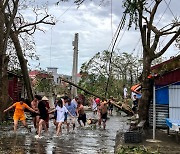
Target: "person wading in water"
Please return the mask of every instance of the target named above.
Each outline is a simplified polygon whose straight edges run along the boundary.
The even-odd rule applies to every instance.
[[[35,94],[34,99],[31,103],[31,105],[32,109],[33,109],[37,112],[39,112],[38,107],[38,103],[41,98],[41,96],[37,95],[36,96]],[[31,115],[33,120],[34,128],[36,129],[36,133],[37,133],[39,120],[39,114],[34,112],[32,112]]]
[[[59,136],[62,131],[61,127],[65,120],[65,113],[68,113],[73,119],[73,116],[71,114],[63,104],[63,102],[61,98],[59,101],[58,99],[57,105],[55,109],[49,112],[49,114],[53,113],[53,112],[57,111],[57,119],[56,120],[57,124],[57,128],[56,135]]]
[[[77,111],[78,121],[79,125],[82,126],[80,121],[82,120],[82,121],[85,127],[86,123],[86,115],[84,111],[84,106],[82,105],[82,101],[79,99],[77,103],[78,103],[77,107]]]
[[[46,124],[46,121],[45,121],[48,117],[48,111],[47,111],[45,102],[42,100],[40,100],[38,104],[38,108],[40,117],[38,130],[38,135],[35,136],[35,138],[41,138],[41,132],[44,127],[45,131],[45,132],[49,132],[48,131]],[[42,98],[40,95],[41,99],[42,99]]]
[[[102,102],[101,101],[99,108],[98,106],[99,120],[99,126],[101,126],[101,122],[103,122],[103,128],[105,131],[107,118],[108,110],[108,105],[107,107],[108,102],[107,101],[103,99]]]
[[[13,116],[14,122],[14,131],[16,134],[18,123],[19,119],[28,130],[30,132],[31,132],[30,128],[28,128],[26,121],[26,119],[24,111],[26,109],[30,110],[32,112],[36,113],[36,111],[31,108],[26,104],[24,102],[24,98],[22,98],[21,97],[20,102],[17,102],[13,104],[13,105],[8,108],[4,110],[4,113],[13,108],[15,108],[15,111]]]

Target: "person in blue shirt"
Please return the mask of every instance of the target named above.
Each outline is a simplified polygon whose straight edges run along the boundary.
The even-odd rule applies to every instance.
[[[73,126],[73,131],[75,128],[75,118],[74,117],[76,117],[77,114],[76,113],[77,105],[73,102],[72,102],[70,98],[67,100],[67,101],[66,105],[65,105],[67,109],[71,114],[73,116],[75,116],[73,117],[71,117],[68,113],[67,116],[67,123],[66,121],[67,125],[67,132],[69,132],[69,127],[71,123]]]

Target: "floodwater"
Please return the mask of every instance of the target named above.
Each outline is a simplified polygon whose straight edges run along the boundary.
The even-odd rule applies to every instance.
[[[39,139],[35,139],[35,131],[31,121],[28,122],[30,127],[32,127],[32,132],[28,133],[26,129],[20,125],[18,129],[16,134],[13,133],[13,126],[4,127],[0,129],[0,153],[6,154],[31,154],[35,153],[42,154],[105,154],[114,153],[114,151],[116,132],[119,130],[124,131],[128,129],[128,125],[126,124],[127,118],[126,116],[118,115],[114,111],[113,116],[108,116],[109,118],[106,124],[107,124],[106,130],[101,129],[97,126],[96,128],[90,125],[82,128],[78,127],[73,132],[71,127],[70,132],[71,133],[67,134],[66,127],[67,126],[63,125],[62,135],[59,137],[55,137],[55,128],[51,119],[50,122],[49,134],[43,134],[43,138]],[[92,117],[92,112],[87,112],[87,118]],[[78,126],[78,124],[75,125]]]

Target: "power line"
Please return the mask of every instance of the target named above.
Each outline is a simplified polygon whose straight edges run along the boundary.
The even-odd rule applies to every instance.
[[[115,40],[114,41],[113,43],[112,41],[112,47],[110,55],[109,66],[109,73],[106,86],[105,93],[105,97],[106,97],[109,84],[109,82],[111,74],[111,69],[112,57],[114,50],[114,48],[116,44],[118,38],[121,30],[124,26],[126,15],[126,13],[124,13],[123,16],[120,21],[117,31],[116,35],[114,35]]]
[[[167,4],[166,0],[164,0],[166,4],[174,18],[176,21],[176,18],[170,7],[171,0],[170,0],[168,4]]]
[[[113,25],[112,22],[113,24],[112,19],[112,0],[111,1],[111,27],[112,39],[113,37]]]
[[[50,68],[51,66],[51,62],[52,48],[52,32],[54,27],[52,25],[50,29],[51,29],[51,35],[50,39],[51,37],[50,46],[50,54],[49,52],[50,56],[49,54],[50,58]],[[62,13],[59,17],[56,18],[59,19],[61,17],[73,6],[74,2]]]
[[[123,33],[120,38],[116,46],[115,50],[116,50],[118,46],[124,35],[128,27],[128,25],[127,25],[124,31],[123,32]],[[119,51],[118,50],[118,52],[119,52]]]
[[[167,6],[166,8],[161,16],[158,21],[156,25],[157,26],[161,20],[168,8]],[[171,0],[169,1],[169,5],[170,3]]]
[[[74,2],[61,14],[57,19],[59,19],[61,17],[73,6]]]
[[[108,52],[109,51],[111,46],[113,46],[114,39],[115,39],[120,27],[121,23],[121,20],[120,22],[113,37],[108,48]]]
[[[50,68],[51,66],[51,59],[52,47],[52,31],[53,27],[51,27],[51,35],[50,48]]]
[[[159,20],[157,24],[155,25],[159,25],[158,24],[164,15],[168,8],[169,8],[170,11],[175,19],[176,21],[176,18],[173,13],[169,6],[170,6],[171,0],[167,3],[166,0],[164,0],[167,6],[165,10]],[[165,40],[167,38],[167,34],[161,42],[159,42],[159,51],[160,49],[160,44],[162,44]]]

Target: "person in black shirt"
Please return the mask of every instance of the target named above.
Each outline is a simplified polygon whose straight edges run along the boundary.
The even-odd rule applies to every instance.
[[[38,108],[40,117],[39,124],[38,135],[34,136],[37,138],[41,138],[41,132],[43,127],[44,127],[46,132],[49,131],[47,129],[45,120],[48,118],[48,113],[45,102],[42,100],[38,103]]]

